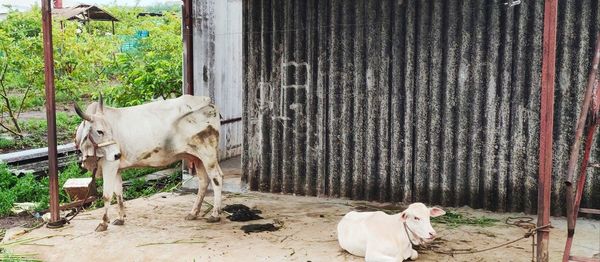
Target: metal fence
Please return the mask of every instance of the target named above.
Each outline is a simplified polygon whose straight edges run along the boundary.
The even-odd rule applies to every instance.
[[[447,206],[468,206],[492,210],[535,212],[537,199],[540,93],[543,16],[543,0],[503,1],[481,0],[396,0],[285,0],[249,0],[243,2],[244,91],[243,95],[244,145],[242,164],[244,179],[253,190],[383,201],[419,201]],[[564,213],[564,179],[576,118],[579,112],[596,32],[600,29],[600,1],[595,0],[559,1],[557,67],[555,102],[554,154],[552,211],[555,215]],[[600,173],[597,169],[588,179],[582,206],[600,208]],[[592,162],[600,162],[600,142],[598,138],[592,154]]]

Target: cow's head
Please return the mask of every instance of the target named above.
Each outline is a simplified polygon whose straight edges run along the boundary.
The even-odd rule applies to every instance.
[[[416,240],[417,244],[422,244],[433,241],[436,236],[436,232],[432,227],[430,221],[430,217],[435,217],[440,216],[445,214],[445,211],[439,208],[435,207],[431,208],[427,208],[423,203],[413,203],[405,210],[401,214],[401,219],[406,225],[407,229],[407,233],[411,239]]]
[[[105,119],[103,101],[101,94],[99,100],[99,101],[89,105],[85,113],[80,109],[76,103],[74,105],[76,113],[83,119],[77,129],[75,139],[75,143],[77,147],[82,153],[83,166],[89,169],[94,166],[96,160],[104,157],[106,160],[113,161],[120,158],[120,151],[118,145],[114,144],[112,128]],[[98,159],[93,159],[95,155]]]

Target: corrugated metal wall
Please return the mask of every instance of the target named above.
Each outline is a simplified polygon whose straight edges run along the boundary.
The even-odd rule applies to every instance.
[[[540,87],[543,17],[543,0],[524,0],[512,8],[503,1],[481,0],[410,0],[326,0],[247,0],[243,5],[244,19],[244,144],[243,163],[244,179],[253,190],[386,201],[419,201],[447,206],[468,206],[492,210],[535,212],[537,199]],[[561,214],[564,208],[564,180],[571,141],[590,63],[594,36],[600,27],[600,2],[596,0],[562,1],[559,5],[559,21],[554,140],[553,214]],[[582,206],[600,208],[600,172],[596,171],[589,179]],[[600,141],[596,141],[592,162],[600,162]]]

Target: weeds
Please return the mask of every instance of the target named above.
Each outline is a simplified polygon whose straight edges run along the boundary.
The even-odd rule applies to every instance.
[[[131,168],[125,170],[121,172],[122,180],[125,181],[131,180],[145,175],[153,173],[159,170],[158,168]]]
[[[4,137],[0,137],[0,149],[5,148],[7,148],[14,147],[15,143],[16,142],[12,139],[8,139]]]
[[[9,214],[15,202],[33,202],[37,203],[36,210],[48,209],[49,197],[49,177],[38,178],[31,174],[27,174],[21,177],[18,177],[10,173],[8,166],[4,163],[0,163],[0,216],[4,216]],[[62,189],[62,185],[70,178],[86,177],[90,175],[80,169],[77,161],[73,161],[68,167],[59,173],[59,186],[61,187],[59,191],[59,199],[61,203],[71,202],[67,195]]]
[[[49,179],[47,176],[43,177],[37,177],[32,174],[28,174],[18,177],[10,173],[8,166],[4,163],[0,163],[0,217],[9,215],[14,204],[20,202],[32,202],[37,203],[36,211],[44,210],[49,207]],[[159,169],[153,168],[139,168],[126,170],[122,174],[124,180],[128,180],[133,179],[131,185],[124,190],[124,198],[128,200],[153,194],[174,188],[181,180],[181,172],[175,172],[165,179],[156,182],[148,183],[141,176],[154,172]],[[69,179],[72,178],[91,177],[90,173],[80,168],[79,164],[73,159],[71,163],[59,173],[59,199],[60,203],[67,203],[72,201],[61,186]],[[102,180],[98,179],[95,184],[98,189],[102,189]],[[102,206],[102,201],[97,201],[93,206]]]
[[[132,180],[132,184],[125,189],[124,194],[124,199],[128,200],[147,196],[152,195],[159,192],[165,192],[172,189],[181,182],[181,171],[177,171],[172,174],[167,178],[161,181],[156,181],[152,183],[147,183],[144,178],[139,178]]]
[[[431,222],[441,224],[445,224],[450,227],[454,228],[463,225],[473,225],[477,226],[486,227],[496,225],[494,224],[500,220],[489,218],[484,216],[476,218],[467,217],[461,214],[456,212],[449,211],[443,216],[431,218]]]

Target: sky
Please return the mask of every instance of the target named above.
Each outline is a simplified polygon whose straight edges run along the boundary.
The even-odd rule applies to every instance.
[[[134,6],[137,4],[138,0],[63,0],[63,7],[78,5],[76,4],[82,3],[91,4],[101,6],[105,5]],[[16,6],[22,8],[26,8],[31,6],[35,4],[41,5],[41,0],[0,0],[0,6],[7,5]],[[139,6],[150,6],[155,4],[166,3],[182,3],[182,0],[139,0]]]

